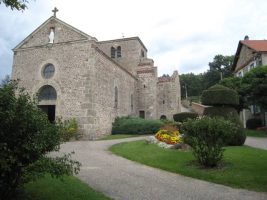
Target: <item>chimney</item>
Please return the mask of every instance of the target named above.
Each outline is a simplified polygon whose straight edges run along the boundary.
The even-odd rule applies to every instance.
[[[247,34],[244,38],[244,40],[249,40],[249,36]]]

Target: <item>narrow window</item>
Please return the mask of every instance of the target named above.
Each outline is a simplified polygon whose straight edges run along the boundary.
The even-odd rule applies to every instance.
[[[115,58],[115,54],[116,50],[114,47],[111,47],[111,58]]]
[[[55,69],[55,67],[51,64],[50,63],[46,65],[45,66],[43,69],[42,74],[45,79],[49,79],[50,78],[54,75]]]
[[[131,110],[133,113],[133,94],[131,94]]]
[[[121,57],[121,46],[118,46],[117,49],[117,58]]]
[[[165,100],[163,100],[163,104],[165,104]]]
[[[139,112],[139,117],[141,118],[145,118],[145,111],[141,110]]]
[[[115,97],[114,108],[118,108],[118,89],[116,85],[115,90]]]
[[[146,85],[143,85],[144,88],[146,88]]]
[[[145,51],[141,50],[141,57],[144,57],[144,52]]]

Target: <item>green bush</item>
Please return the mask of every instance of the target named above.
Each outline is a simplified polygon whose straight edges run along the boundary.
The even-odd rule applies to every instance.
[[[155,134],[160,128],[164,123],[162,121],[158,120],[145,119],[132,117],[119,117],[117,118],[116,118],[112,125],[112,134]]]
[[[47,155],[49,152],[58,150],[61,139],[61,131],[62,127],[58,124],[49,122],[46,115],[38,108],[36,102],[31,100],[30,96],[21,90],[17,90],[17,83],[8,83],[0,86],[0,171],[0,199],[9,199],[14,198],[17,190],[22,184],[40,176],[45,173],[49,173],[55,176],[60,176],[66,174],[70,174],[77,173],[80,165],[78,162],[71,160],[69,154],[58,157],[48,157]]]
[[[215,117],[222,117],[226,120],[228,120],[236,124],[236,128],[232,130],[233,131],[227,134],[229,135],[225,138],[224,139],[224,143],[227,145],[233,145],[238,146],[243,145],[246,139],[246,135],[243,127],[236,109],[235,109],[231,107],[206,107],[203,114],[204,116]]]
[[[246,127],[249,129],[257,129],[259,127],[263,126],[262,120],[258,118],[250,118],[252,119],[248,119],[246,122]]]
[[[61,130],[61,137],[63,142],[69,141],[72,138],[76,138],[77,140],[78,134],[77,136],[78,128],[78,124],[76,120],[76,119],[73,118],[68,120],[62,121],[61,119],[57,119],[57,123],[61,125],[62,129]]]
[[[187,120],[188,119],[194,119],[198,117],[198,114],[197,113],[189,112],[182,112],[180,113],[174,114],[173,117],[174,121],[179,122],[183,122]]]
[[[219,106],[225,105],[236,106],[239,104],[239,98],[238,93],[234,90],[233,90],[221,85],[214,85],[208,89],[203,91],[201,98],[201,100],[202,104],[207,105],[216,106],[220,105]]]
[[[198,163],[206,167],[213,167],[217,166],[220,161],[222,160],[223,156],[223,152],[224,138],[227,137],[228,133],[233,131],[235,124],[222,118],[216,118],[205,117],[198,119],[190,119],[182,124],[182,132],[184,135],[183,141],[188,144],[193,148],[193,153],[196,158]]]

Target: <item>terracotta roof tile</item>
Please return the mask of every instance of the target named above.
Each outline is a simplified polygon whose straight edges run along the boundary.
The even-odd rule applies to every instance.
[[[241,40],[240,42],[245,45],[257,51],[262,52],[267,52],[267,40]]]

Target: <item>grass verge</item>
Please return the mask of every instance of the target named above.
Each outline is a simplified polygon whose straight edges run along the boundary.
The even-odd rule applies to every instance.
[[[126,134],[117,134],[113,135],[109,135],[104,137],[98,140],[106,140],[121,139],[125,138],[138,137],[143,136],[145,135],[140,135]]]
[[[101,193],[96,191],[91,188],[85,183],[84,183],[77,178],[72,176],[67,176],[60,180],[52,177],[48,175],[37,180],[33,182],[27,183],[25,186],[25,192],[23,200],[82,200],[86,199],[99,200],[112,200]]]
[[[266,131],[262,131],[254,130],[245,129],[245,132],[247,136],[256,137],[267,137],[267,132]]]
[[[135,161],[154,167],[191,177],[208,181],[233,187],[248,189],[250,190],[267,192],[267,151],[265,150],[258,149],[245,146],[239,147],[226,147],[224,154],[224,162],[223,167],[215,169],[205,169],[195,164],[192,152],[186,152],[177,150],[165,149],[159,147],[153,144],[148,144],[144,141],[137,141],[133,142],[121,143],[111,147],[110,150],[114,153],[129,159]]]

